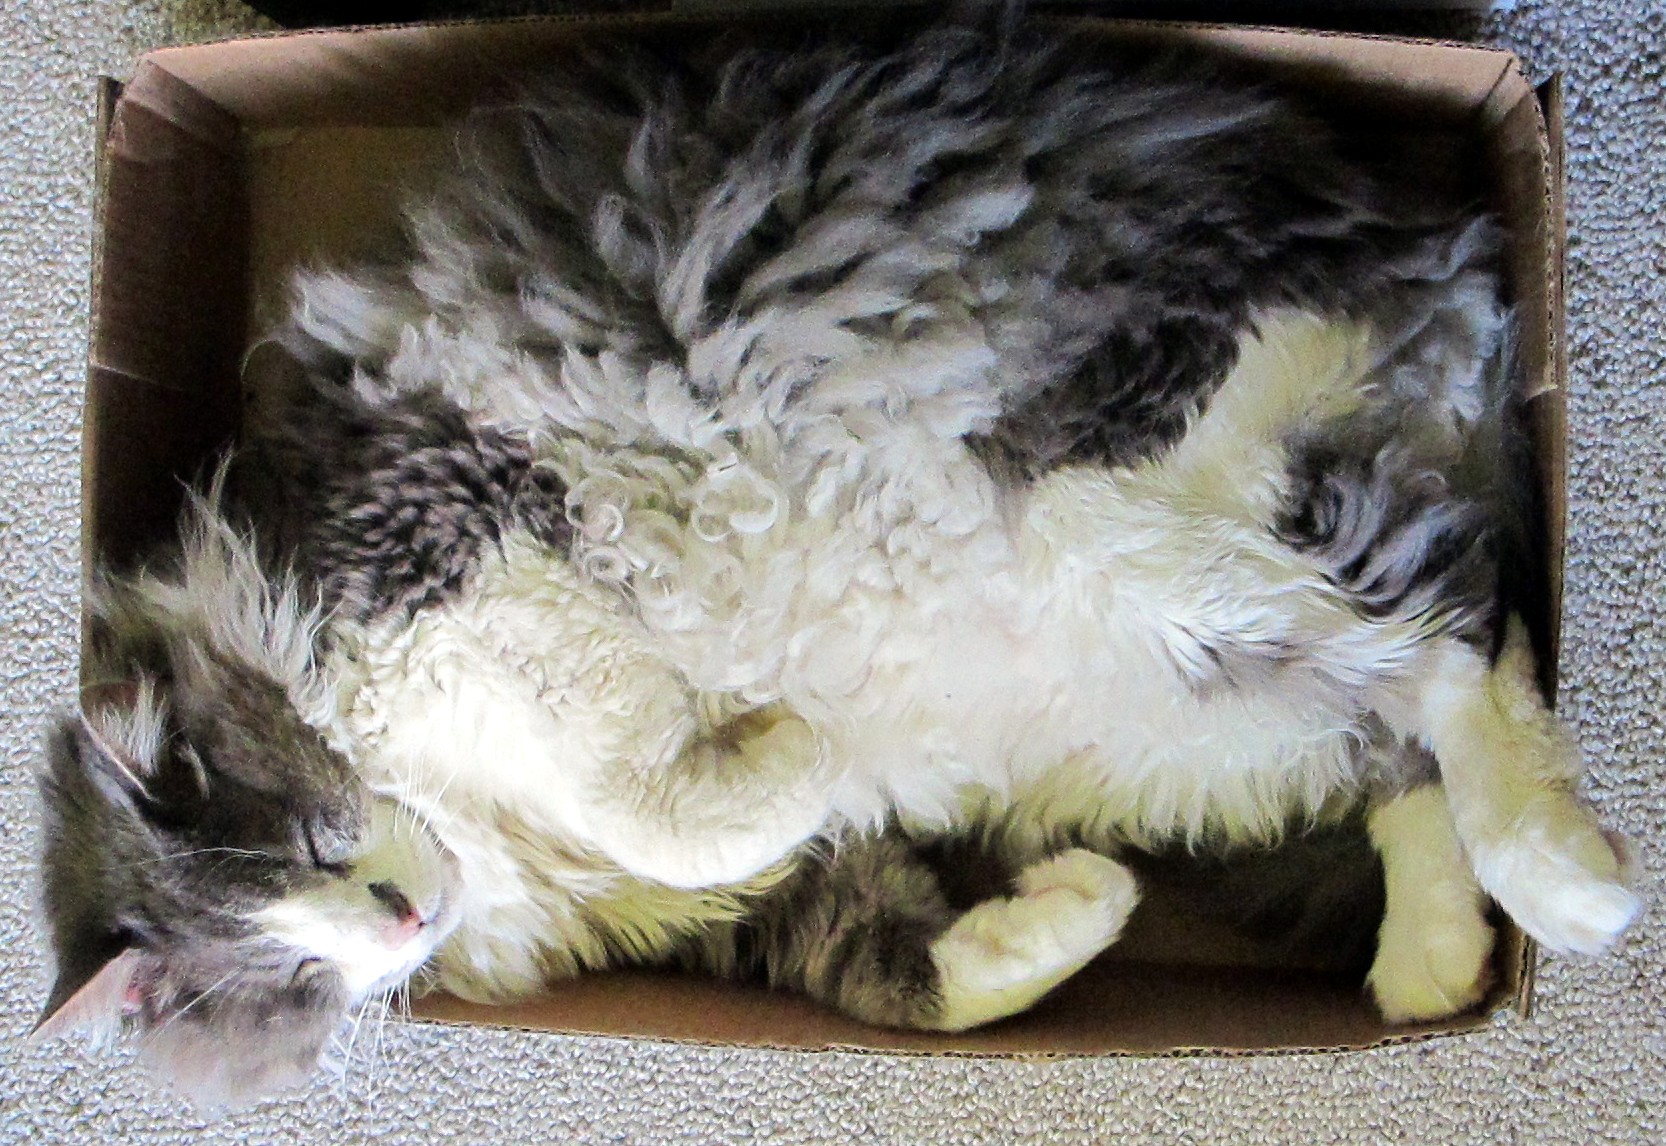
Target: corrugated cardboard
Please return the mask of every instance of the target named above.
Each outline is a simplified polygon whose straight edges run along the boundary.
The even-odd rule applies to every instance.
[[[684,18],[551,19],[330,31],[171,49],[146,56],[109,114],[100,165],[99,228],[85,434],[86,556],[122,565],[168,534],[184,487],[236,433],[243,355],[252,335],[279,311],[287,269],[305,259],[344,261],[370,250],[393,222],[399,189],[421,179],[446,143],[441,124],[519,69],[546,62],[597,31],[686,36],[704,26]],[[1494,986],[1481,1008],[1443,1024],[1386,1028],[1354,980],[1266,962],[1203,929],[1155,925],[1153,912],[1120,947],[1029,1013],[979,1031],[950,1036],[872,1029],[792,996],[656,972],[602,974],[553,986],[549,998],[499,1009],[432,997],[418,1006],[423,1018],[619,1036],[812,1049],[835,1047],[913,1053],[1044,1056],[1345,1049],[1469,1030],[1512,1001],[1524,1010],[1530,1000],[1532,948],[1512,925],[1502,926]],[[1478,156],[1492,204],[1510,226],[1509,289],[1518,311],[1548,544],[1543,561],[1549,592],[1531,620],[1553,678],[1560,606],[1564,492],[1560,99],[1553,84],[1538,99],[1512,55],[1463,45],[1225,27],[1085,20],[1061,22],[1074,36],[1187,44],[1316,92],[1365,131],[1414,129]]]

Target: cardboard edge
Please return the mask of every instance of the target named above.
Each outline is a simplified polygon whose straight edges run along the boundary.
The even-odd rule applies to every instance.
[[[1234,1047],[1182,1046],[1163,1050],[1003,1051],[949,1048],[873,1047],[835,1041],[815,1045],[725,1041],[658,1034],[644,1035],[576,1028],[556,1028],[474,1015],[466,1019],[423,1011],[420,1003],[400,1020],[413,1024],[449,1028],[461,1025],[530,1035],[603,1040],[725,1050],[740,1047],[769,1053],[815,1055],[840,1054],[864,1057],[918,1059],[956,1059],[970,1061],[1027,1062],[1091,1061],[1105,1058],[1138,1061],[1186,1059],[1252,1059],[1317,1056],[1351,1053],[1422,1044],[1460,1037],[1494,1026],[1498,1015],[1510,1009],[1508,998],[1493,1005],[1485,1005],[1438,1026],[1337,1044],[1250,1048]]]
[[[665,0],[662,7],[625,12],[602,10],[578,12],[444,18],[257,30],[155,49],[139,59],[236,42],[304,39],[370,32],[392,32],[490,25],[555,25],[712,24],[774,19],[849,19],[851,9],[822,0],[816,3],[795,3],[789,0],[739,7],[689,7]],[[1072,23],[1091,22],[1128,27],[1267,33],[1454,48],[1480,53],[1509,54],[1506,50],[1449,38],[1295,27],[1261,23],[1239,23],[1223,20],[1167,20],[1155,17],[1121,17],[1085,12],[1071,5],[1042,1],[1029,5],[1029,17],[1038,21]],[[946,14],[945,5],[924,0],[903,0],[893,3],[870,0],[850,7],[890,15],[934,17]]]
[[[1269,24],[1195,20],[1166,20],[1158,18],[1134,18],[1096,15],[1086,12],[1071,15],[1071,9],[1038,4],[1035,12],[1036,18],[1061,23],[1091,23],[1128,28],[1168,29],[1214,33],[1239,33],[1400,45],[1458,50],[1479,57],[1496,56],[1514,59],[1514,53],[1506,49],[1446,38],[1293,27]]]
[[[95,531],[96,507],[90,504],[91,491],[96,488],[94,446],[98,431],[96,406],[91,400],[93,374],[96,368],[96,333],[101,317],[100,304],[107,230],[106,203],[109,175],[109,139],[125,84],[111,75],[101,74],[96,79],[93,149],[93,199],[90,223],[93,230],[87,283],[89,304],[86,351],[83,367],[82,394],[82,417],[79,468],[81,498],[79,532],[83,583],[90,578],[96,555]],[[79,610],[81,630],[80,648],[85,646],[90,635],[89,620],[83,603]]]
[[[154,49],[139,58],[137,67],[158,66],[167,71],[167,61],[180,55],[232,44],[291,41],[358,35],[396,35],[458,28],[560,26],[604,29],[714,27],[770,22],[778,18],[804,21],[849,19],[849,11],[822,0],[809,4],[787,2],[732,9],[690,9],[671,4],[646,11],[599,11],[475,17],[264,30]],[[1482,58],[1495,56],[1506,69],[1516,57],[1507,49],[1447,38],[1288,27],[1270,24],[1109,16],[1039,2],[1030,9],[1030,19],[1039,24],[1107,27],[1125,30],[1305,38],[1442,49]],[[900,20],[942,17],[945,7],[922,0],[905,0],[894,4],[872,3],[867,9]]]
[[[1560,432],[1554,435],[1560,455],[1556,459],[1558,495],[1552,499],[1555,520],[1547,523],[1552,533],[1550,560],[1554,599],[1562,601],[1565,554],[1566,520],[1566,431],[1565,398],[1568,381],[1568,353],[1566,327],[1566,210],[1563,82],[1561,72],[1555,72],[1535,88],[1535,96],[1539,108],[1547,201],[1547,326],[1551,378]],[[1534,1016],[1539,952],[1537,942],[1523,933],[1516,957],[1516,971],[1519,981],[1515,1012],[1524,1022]],[[1562,609],[1553,611],[1551,641],[1555,661],[1560,661]],[[1553,673],[1559,678],[1559,666],[1553,663]]]
[[[1551,304],[1552,369],[1555,382],[1565,388],[1567,379],[1566,296],[1566,210],[1564,98],[1562,73],[1554,72],[1535,89],[1546,131],[1547,191],[1549,195],[1549,217],[1553,264],[1547,269]]]
[[[1549,383],[1556,393],[1554,409],[1556,432],[1552,435],[1557,453],[1555,460],[1555,519],[1548,522],[1553,596],[1560,606],[1564,587],[1567,521],[1566,471],[1568,438],[1566,412],[1568,377],[1568,342],[1566,326],[1566,208],[1563,88],[1561,73],[1554,73],[1535,90],[1541,120],[1547,224],[1546,283]],[[1562,614],[1560,607],[1552,619],[1551,647],[1554,661],[1560,662]]]
[[[232,113],[157,62],[154,57],[187,49],[171,48],[158,50],[141,57],[120,95],[112,121],[112,131],[120,138],[122,114],[127,107],[139,108],[154,115],[192,137],[197,142],[224,153],[234,153],[243,127]]]
[[[666,7],[641,11],[594,11],[493,16],[485,15],[369,23],[329,24],[295,28],[283,27],[243,32],[154,49],[140,58],[141,62],[150,57],[233,43],[319,38],[345,34],[419,31],[463,26],[504,25],[616,24],[624,27],[639,22],[673,22],[707,23],[737,19],[754,14],[803,16],[835,10],[824,6],[795,6],[790,3],[729,10],[694,11],[676,8],[667,0]],[[887,7],[891,10],[935,11],[925,0],[906,0]]]

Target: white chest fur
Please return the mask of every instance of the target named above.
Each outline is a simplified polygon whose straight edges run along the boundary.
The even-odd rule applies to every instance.
[[[1265,338],[1245,340],[1239,365],[1178,447],[1158,460],[1127,470],[1069,469],[1052,474],[1011,507],[969,495],[952,531],[937,526],[943,514],[892,510],[885,529],[863,528],[868,505],[915,493],[894,473],[870,467],[842,503],[848,509],[818,533],[813,516],[781,529],[782,544],[819,546],[795,603],[819,594],[814,611],[783,612],[785,626],[748,602],[705,616],[701,632],[708,660],[742,633],[750,660],[782,666],[761,688],[811,716],[844,766],[833,806],[852,820],[876,822],[893,809],[926,824],[951,824],[973,804],[1017,809],[1041,833],[1053,822],[1090,820],[1111,835],[1257,834],[1278,829],[1289,813],[1314,808],[1349,778],[1363,710],[1360,681],[1390,675],[1417,635],[1390,625],[1366,626],[1308,562],[1276,541],[1269,528],[1284,489],[1289,437],[1356,408],[1371,361],[1369,331],[1295,315],[1265,321]],[[752,542],[726,551],[762,597],[789,595],[771,571],[774,549]],[[891,521],[906,522],[910,545],[899,554]]]
[[[484,944],[487,949],[454,961],[459,967],[493,968],[475,994],[537,986],[552,950],[602,954],[583,913],[585,903],[606,901],[632,882],[588,844],[594,794],[621,760],[650,770],[674,755],[695,724],[694,705],[682,680],[647,648],[638,628],[611,599],[531,540],[511,535],[456,598],[407,622],[389,622],[343,639],[330,666],[343,685],[337,726],[370,783],[419,813],[458,859],[466,891],[464,918],[448,949]]]
[[[671,668],[651,653],[636,626],[613,601],[530,540],[510,535],[457,599],[422,613],[413,622],[382,625],[346,645],[341,674],[348,692],[341,719],[372,773],[412,804],[436,803],[435,812],[490,803],[513,811],[530,824],[582,840],[586,835],[585,798],[601,767],[626,758],[650,767],[674,752],[695,719],[688,690]]]

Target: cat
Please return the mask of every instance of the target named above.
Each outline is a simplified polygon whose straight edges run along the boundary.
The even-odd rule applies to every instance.
[[[957,1031],[1021,1011],[1115,942],[1140,893],[1126,848],[1249,846],[1362,801],[1383,868],[1385,910],[1369,985],[1388,1019],[1438,1018],[1481,999],[1492,941],[1489,894],[1536,939],[1561,952],[1605,949],[1638,910],[1615,851],[1575,792],[1579,758],[1539,695],[1533,651],[1500,570],[1521,565],[1500,228],[1463,200],[1419,193],[1380,156],[1357,155],[1312,112],[1196,58],[1073,46],[1025,27],[945,25],[886,44],[611,46],[552,68],[516,100],[481,108],[459,130],[455,171],[407,209],[403,253],[379,265],[299,274],[289,319],[255,356],[272,363],[229,466],[191,502],[171,557],[94,583],[82,709],[53,732],[43,775],[45,907],[59,969],[40,1032],[137,1027],[146,1055],[199,1093],[240,1101],[306,1078],[353,1007],[413,977],[482,1002],[527,997],[587,968],[669,962],[791,986],[871,1022]],[[975,838],[1012,873],[1011,894],[952,906],[924,853],[942,839]]]

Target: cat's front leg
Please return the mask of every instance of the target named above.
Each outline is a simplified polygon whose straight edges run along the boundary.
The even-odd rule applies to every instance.
[[[611,780],[586,819],[592,843],[633,875],[680,888],[707,887],[740,882],[775,864],[823,827],[829,815],[832,791],[822,769],[819,741],[808,724],[781,707],[769,707],[740,717],[707,733],[690,738],[667,767],[640,770]]]
[[[1535,682],[1534,659],[1524,625],[1512,617],[1503,650],[1494,664],[1475,648],[1451,638],[1432,647],[1418,679],[1406,731],[1428,745],[1436,755],[1456,830],[1480,883],[1530,936],[1554,951],[1595,955],[1607,948],[1634,919],[1641,902],[1627,886],[1622,859],[1591,811],[1575,794],[1581,767],[1578,751],[1541,698]]]
[[[749,901],[746,917],[714,924],[690,941],[685,961],[729,978],[760,973],[774,987],[793,987],[864,1022],[893,1027],[959,1031],[1023,1012],[1115,942],[1138,899],[1138,886],[1129,870],[1113,859],[1080,848],[1044,857],[1018,871],[1011,895],[986,899],[962,912],[949,904],[935,863],[927,861],[907,834],[893,825],[875,834],[848,834],[800,858],[781,880]]]
[[[948,1031],[961,1031],[1024,1011],[1114,943],[1139,900],[1139,887],[1132,873],[1117,861],[1084,849],[1072,849],[1026,867],[1015,879],[1017,895],[983,901],[961,915],[930,948],[938,978],[936,1011],[918,1021],[919,1026]]]

